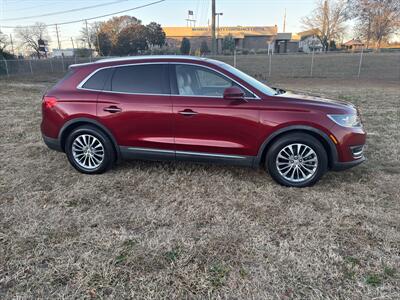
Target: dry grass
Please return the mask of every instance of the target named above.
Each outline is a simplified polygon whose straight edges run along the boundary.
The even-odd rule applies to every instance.
[[[368,133],[368,162],[356,168],[340,173],[328,173],[314,188],[296,189],[285,188],[276,184],[263,171],[244,168],[183,163],[125,162],[104,175],[88,176],[77,173],[68,163],[64,154],[48,150],[40,139],[40,93],[51,84],[47,79],[27,80],[0,80],[0,154],[0,298],[133,298],[137,299],[172,298],[339,299],[400,299],[400,225],[399,88],[397,84],[353,81],[295,80],[278,82],[279,86],[351,100],[360,106]]]

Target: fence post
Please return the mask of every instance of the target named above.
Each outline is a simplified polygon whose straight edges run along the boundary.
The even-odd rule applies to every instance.
[[[63,55],[61,55],[62,69],[63,73],[65,69],[64,64],[64,59]]]
[[[5,65],[5,66],[7,77],[9,77],[9,72],[7,62],[5,59],[6,58],[3,58]]]
[[[29,64],[31,73],[33,76],[33,70],[32,66],[31,59],[29,59]]]
[[[52,61],[51,57],[49,60],[51,69],[51,72],[54,72]]]
[[[237,60],[236,55],[236,47],[234,50],[234,66],[236,69],[236,58]]]
[[[364,47],[362,46],[360,58],[358,71],[358,75],[357,78],[359,79],[360,77],[362,64],[363,58],[363,53]]]
[[[313,72],[314,60],[315,50],[313,47],[312,55],[311,64],[310,77],[313,77]]]
[[[269,73],[268,71],[269,77],[271,77],[271,73],[272,65],[271,67],[272,63],[272,53],[270,53],[268,54],[269,58]]]

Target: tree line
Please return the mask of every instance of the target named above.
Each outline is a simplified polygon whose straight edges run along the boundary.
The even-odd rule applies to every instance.
[[[147,25],[143,25],[141,21],[132,16],[122,16],[120,17],[114,17],[107,21],[94,23],[87,30],[84,27],[81,32],[82,38],[84,40],[89,40],[89,48],[92,43],[100,56],[113,56],[134,55],[146,50],[156,47],[161,47],[165,45],[166,40],[166,36],[160,24],[152,22]]]
[[[400,27],[400,0],[319,0],[315,8],[310,15],[302,19],[303,29],[311,30],[320,41],[324,51],[329,51],[336,40],[342,39],[347,29],[346,22],[354,19],[355,23],[353,35],[361,40],[365,40],[367,49],[373,44],[376,49],[380,49],[383,41],[387,41],[393,34],[397,33]]]
[[[96,22],[88,26],[84,26],[81,30],[80,35],[81,47],[75,48],[81,52],[90,52],[93,46],[100,56],[115,56],[134,55],[147,50],[164,46],[166,41],[166,36],[160,24],[152,22],[144,26],[140,20],[132,16],[121,16],[119,17],[114,17],[104,22]],[[38,41],[43,40],[50,42],[50,38],[48,33],[46,24],[38,22],[30,27],[18,27],[14,30],[18,41],[18,46],[34,52],[39,59],[43,56],[43,52]],[[0,57],[8,58],[13,55],[5,50],[10,44],[8,36],[0,32]]]
[[[336,41],[342,39],[347,29],[346,21],[355,20],[353,35],[366,42],[366,47],[380,48],[383,42],[387,42],[392,35],[399,32],[400,24],[400,0],[317,0],[315,9],[307,16],[301,20],[304,29],[309,30],[320,40],[323,50],[328,51],[335,46]],[[103,22],[97,22],[82,28],[80,39],[84,48],[91,49],[93,45],[99,55],[108,56],[134,55],[145,51],[163,47],[166,43],[166,36],[160,24],[153,22],[144,26],[140,20],[132,16],[121,16],[112,18]],[[38,40],[50,40],[47,30],[47,26],[43,23],[38,22],[32,27],[17,27],[14,32],[18,42],[18,47],[31,50],[40,58],[42,54]],[[9,49],[10,41],[8,35],[0,33],[0,57],[8,58],[13,56],[5,49]],[[233,52],[235,45],[233,36],[226,36],[222,42],[222,49],[226,52]],[[180,52],[188,55],[191,51],[190,40],[185,38],[181,42]],[[197,51],[200,55],[209,53],[207,42],[203,41]]]

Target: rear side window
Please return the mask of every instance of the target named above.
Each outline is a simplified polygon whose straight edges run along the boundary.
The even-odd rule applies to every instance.
[[[94,74],[84,83],[82,87],[87,89],[98,90],[103,90],[105,83],[107,80],[111,75],[113,71],[113,68],[109,68],[101,70],[98,71]]]
[[[115,72],[112,79],[111,89],[112,91],[129,93],[148,94],[170,94],[167,68],[167,64],[147,64],[145,65],[140,65],[121,67],[115,68]]]

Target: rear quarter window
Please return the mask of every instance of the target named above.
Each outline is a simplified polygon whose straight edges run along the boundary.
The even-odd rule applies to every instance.
[[[70,78],[75,74],[77,70],[72,68],[69,68],[67,72],[53,87],[52,89],[54,89],[58,87],[63,83],[69,79]]]
[[[103,69],[98,71],[91,76],[82,86],[82,88],[94,90],[103,90],[106,82],[110,77],[112,74],[114,70],[113,68],[106,68],[108,69]]]

